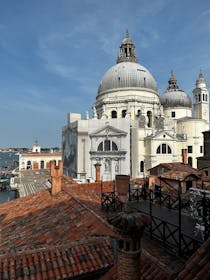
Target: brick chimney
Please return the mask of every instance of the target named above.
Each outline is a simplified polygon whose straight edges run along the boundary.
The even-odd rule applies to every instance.
[[[95,182],[99,182],[100,180],[100,172],[101,164],[100,163],[96,163],[95,166],[95,171],[96,177]]]
[[[144,215],[138,212],[128,213],[122,212],[109,219],[110,224],[114,226],[117,233],[117,238],[118,260],[118,280],[137,280],[141,279],[140,259],[141,253],[141,239],[145,226],[149,224],[150,220],[149,216]]]
[[[188,164],[187,158],[188,156],[187,149],[182,149],[182,163],[184,164]]]
[[[56,166],[56,161],[50,161],[50,170],[52,181],[51,192],[53,196],[60,192],[61,190],[61,179],[63,172],[63,162],[60,160],[59,159],[58,166]]]

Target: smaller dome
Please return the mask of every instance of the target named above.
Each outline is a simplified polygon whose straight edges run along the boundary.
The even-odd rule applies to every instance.
[[[180,89],[179,88],[177,84],[177,81],[172,71],[171,74],[169,81],[168,80],[169,86],[166,91],[160,97],[160,101],[164,108],[171,107],[185,107],[192,108],[192,103],[190,98],[187,93]]]
[[[171,91],[167,91],[160,96],[160,101],[164,108],[165,107],[185,107],[192,108],[192,103],[190,98],[187,93],[181,90],[175,90]]]

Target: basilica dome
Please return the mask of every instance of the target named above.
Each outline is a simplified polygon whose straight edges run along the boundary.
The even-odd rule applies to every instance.
[[[101,81],[98,90],[98,96],[104,93],[120,90],[132,89],[139,90],[150,90],[153,92],[157,93],[157,84],[154,78],[150,72],[143,66],[139,64],[135,52],[135,46],[130,37],[129,36],[128,32],[126,32],[126,35],[120,47],[120,51],[119,55],[117,59],[117,64],[112,67],[106,72]]]
[[[160,101],[164,108],[173,107],[183,107],[192,108],[192,103],[190,98],[187,93],[180,89],[179,88],[177,84],[177,81],[173,73],[174,72],[172,72],[168,82],[169,84],[169,85],[167,89],[160,97]]]
[[[100,83],[98,90],[98,95],[101,95],[100,94],[108,91],[112,91],[118,89],[128,89],[132,88],[139,89],[150,89],[156,91],[157,91],[157,85],[155,80],[150,72],[144,67],[137,63],[133,62],[122,62],[115,65],[108,70],[103,77]]]

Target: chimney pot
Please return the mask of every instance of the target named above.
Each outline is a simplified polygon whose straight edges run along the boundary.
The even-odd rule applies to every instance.
[[[118,255],[118,280],[134,280],[141,279],[140,261],[141,249],[141,239],[145,226],[149,224],[151,219],[147,216],[137,212],[122,212],[109,219],[110,224],[114,226],[117,233]]]
[[[100,163],[96,163],[95,166],[95,171],[96,177],[95,181],[98,182],[100,182],[100,172],[101,164]]]
[[[63,163],[60,159],[58,162],[58,165],[56,165],[56,161],[51,161],[50,164],[50,168],[52,181],[51,192],[53,196],[60,192],[61,190],[61,178],[63,174]]]
[[[182,163],[184,164],[188,164],[187,157],[188,156],[187,149],[182,149]]]

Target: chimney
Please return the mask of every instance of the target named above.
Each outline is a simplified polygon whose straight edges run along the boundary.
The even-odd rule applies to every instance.
[[[100,182],[100,170],[101,164],[100,163],[96,163],[95,166],[95,171],[96,177],[95,181],[98,182]]]
[[[138,212],[129,213],[127,212],[122,212],[109,219],[110,224],[114,226],[117,233],[117,239],[118,261],[118,280],[137,280],[141,279],[140,259],[141,253],[141,239],[145,226],[149,224],[151,219],[147,216]]]
[[[50,161],[50,168],[52,181],[51,192],[53,196],[54,196],[61,191],[61,179],[63,172],[63,163],[60,159],[58,162],[58,166],[56,166],[56,161]]]
[[[187,153],[187,149],[182,149],[182,162],[183,164],[187,164],[188,163],[187,158],[188,154]]]

